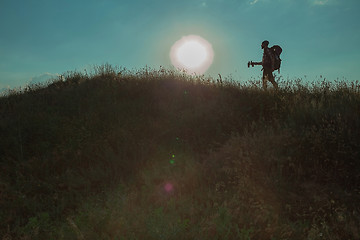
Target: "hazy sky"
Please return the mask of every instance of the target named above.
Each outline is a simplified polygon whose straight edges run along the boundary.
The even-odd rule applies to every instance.
[[[234,80],[244,81],[252,77],[260,77],[261,67],[247,69],[248,60],[260,61],[262,56],[260,45],[263,40],[270,40],[270,45],[279,44],[283,49],[281,74],[286,78],[306,78],[311,81],[322,75],[331,80],[345,78],[349,81],[360,80],[360,0],[179,0],[175,1],[171,0],[57,0],[0,0],[0,89],[7,86],[14,87],[51,76],[73,70],[81,71],[92,66],[106,63],[131,69],[149,66],[157,69],[161,66],[170,67],[169,51],[173,43],[183,36],[195,34],[207,39],[212,45],[214,50],[214,62],[205,74],[215,76],[219,73],[225,76],[232,74]]]

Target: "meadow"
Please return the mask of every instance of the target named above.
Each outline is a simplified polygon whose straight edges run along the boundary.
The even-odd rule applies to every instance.
[[[69,72],[50,82],[10,91],[0,99],[0,239],[117,239],[122,240],[151,239],[238,239],[242,240],[265,239],[360,239],[360,114],[360,82],[349,83],[322,79],[310,83],[297,79],[292,80],[279,78],[279,90],[262,90],[260,82],[252,80],[241,84],[229,78],[221,79],[192,76],[164,69],[131,71],[104,65],[95,68],[91,73]]]

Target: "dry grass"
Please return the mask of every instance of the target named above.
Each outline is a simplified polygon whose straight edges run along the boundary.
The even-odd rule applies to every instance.
[[[92,73],[70,73],[46,86],[31,86],[0,98],[0,129],[2,136],[0,143],[1,169],[0,188],[0,237],[6,239],[358,239],[360,232],[359,186],[360,133],[360,99],[358,83],[333,82],[305,83],[280,80],[280,91],[263,91],[257,81],[239,84],[231,80],[190,77],[164,69],[156,70],[145,69],[133,72],[105,65],[95,68]]]

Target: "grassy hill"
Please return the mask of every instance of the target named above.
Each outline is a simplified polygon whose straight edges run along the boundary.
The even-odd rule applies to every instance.
[[[59,79],[48,85],[34,85],[0,98],[0,238],[5,239],[243,239],[360,239],[360,233],[360,91],[358,83],[327,83],[303,84],[298,81],[281,81],[279,91],[263,91],[255,81],[241,85],[234,82],[187,76],[162,69],[133,73],[124,71],[120,74],[109,66],[102,66],[95,74],[68,73],[63,80]]]

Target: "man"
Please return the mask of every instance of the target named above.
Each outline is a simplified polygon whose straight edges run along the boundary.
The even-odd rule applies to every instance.
[[[274,79],[274,77],[272,73],[273,72],[275,67],[274,68],[275,60],[273,54],[271,53],[269,47],[268,49],[269,41],[266,40],[262,42],[261,47],[264,50],[261,64],[263,67],[263,75],[262,79],[263,83],[263,87],[266,91],[267,87],[267,82],[265,81],[269,80],[273,85],[275,89],[278,89],[278,86]]]

